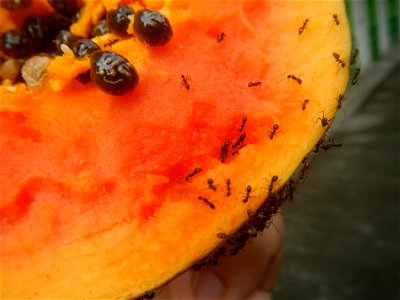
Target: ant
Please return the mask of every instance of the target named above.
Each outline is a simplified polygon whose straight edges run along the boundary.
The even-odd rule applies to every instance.
[[[230,178],[227,178],[226,181],[226,187],[227,193],[226,191],[226,196],[230,196],[231,194],[231,190],[232,190],[231,186],[231,182]]]
[[[251,237],[253,238],[257,237],[257,229],[253,227],[251,227],[247,229],[247,234]]]
[[[305,159],[303,163],[304,163],[302,170],[301,168],[301,172],[299,178],[300,179],[304,179],[304,178],[306,174],[307,173],[309,172],[310,164],[310,162]]]
[[[334,14],[332,15],[334,23],[335,23],[338,27],[340,23],[339,16],[337,14]]]
[[[155,297],[156,296],[154,291],[152,292],[150,292],[146,294],[139,298],[136,299],[138,300],[145,300],[154,299]]]
[[[242,121],[238,129],[238,131],[241,133],[242,132],[247,121],[247,116],[245,116],[247,115],[243,116]]]
[[[341,66],[343,68],[345,67],[345,63],[340,59],[340,55],[338,53],[334,52],[333,51],[333,56],[337,63],[338,62]]]
[[[233,151],[231,153],[232,156],[237,155],[241,152],[239,152],[240,148],[239,148],[237,149],[236,149]]]
[[[277,123],[273,124],[272,130],[269,132],[269,137],[271,141],[274,137],[274,136],[279,128],[279,124],[275,124]]]
[[[343,146],[343,143],[336,143],[334,142],[335,138],[329,138],[327,142],[319,147],[324,150],[325,151],[326,151],[332,148],[339,148]]]
[[[103,44],[104,48],[112,46],[114,44],[119,41],[118,37],[117,39],[109,39],[109,42],[104,44],[104,46]]]
[[[236,147],[240,146],[245,139],[246,137],[246,133],[242,133],[238,139],[232,144],[232,148],[236,148]]]
[[[291,79],[295,81],[300,85],[302,84],[302,79],[301,81],[300,76],[296,77],[296,76],[290,74],[290,75],[287,76],[288,79]]]
[[[269,194],[271,194],[274,187],[274,186],[278,180],[279,179],[277,175],[273,175],[270,181],[270,186],[269,184],[268,190]]]
[[[221,233],[217,233],[216,236],[217,238],[225,240],[229,239],[229,235],[228,235],[223,232],[219,232]]]
[[[248,83],[248,87],[252,87],[261,86],[261,81],[253,81],[255,82],[251,81]]]
[[[307,104],[311,101],[308,99],[304,99],[304,100],[301,106],[303,111],[307,110],[306,109]]]
[[[218,34],[217,37],[217,43],[221,43],[224,39],[225,38],[225,34],[226,33],[222,32]]]
[[[181,79],[182,83],[187,90],[191,89],[190,88],[190,86],[188,82],[188,79],[185,75],[181,75]]]
[[[252,210],[248,209],[247,212],[248,217],[251,218],[255,217],[256,216],[256,212],[255,212]]]
[[[217,187],[214,183],[214,180],[212,178],[208,178],[207,183],[209,188],[213,190],[214,191],[218,190],[217,189]]]
[[[354,51],[354,53],[351,58],[350,63],[350,65],[353,65],[355,63],[357,56],[358,58],[359,53],[359,49],[357,47]]]
[[[313,150],[314,153],[318,153],[322,144],[324,143],[324,137],[322,137],[318,142]]]
[[[323,114],[321,119],[320,116],[314,124],[320,120],[321,122],[322,127],[326,127],[333,118],[329,119],[329,120],[324,116],[324,112],[321,113]]]
[[[198,196],[198,200],[202,201],[203,202],[208,205],[211,209],[215,209],[215,207],[214,203],[211,202],[208,198],[200,196]]]
[[[289,181],[289,189],[288,187],[289,191],[288,193],[289,195],[289,200],[293,201],[293,196],[295,189],[295,184],[293,180],[291,178]]]
[[[337,107],[338,111],[342,106],[342,103],[344,99],[344,94],[339,94],[337,98],[338,104],[337,102]]]
[[[281,195],[282,197],[283,198],[289,201],[293,201],[293,197],[295,189],[295,184],[293,180],[291,179],[290,178],[288,182],[282,190],[283,191]]]
[[[250,194],[252,190],[252,186],[250,185],[249,184],[246,188],[246,193],[242,200],[243,203],[247,203],[250,197]]]
[[[302,25],[298,30],[298,34],[301,35],[306,28],[308,24],[309,20],[310,19],[305,19],[304,23]]]
[[[226,159],[229,153],[229,148],[231,144],[230,140],[226,140],[222,147],[221,148],[220,158],[221,162],[224,162]]]
[[[360,68],[356,68],[355,71],[354,76],[353,74],[352,85],[355,85],[358,81],[358,76],[360,72]]]
[[[188,181],[194,176],[201,172],[202,170],[201,168],[197,167],[196,168],[184,178],[186,179],[184,180]]]

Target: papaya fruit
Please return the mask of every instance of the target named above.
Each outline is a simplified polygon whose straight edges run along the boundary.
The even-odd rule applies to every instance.
[[[167,282],[188,268],[198,269],[209,263],[216,264],[222,256],[238,253],[248,239],[260,233],[283,201],[291,199],[297,181],[292,176],[307,154],[324,143],[323,138],[341,104],[349,78],[349,63],[351,59],[351,37],[343,1],[279,1],[257,0],[217,1],[119,1],[114,0],[58,1],[24,1],[24,8],[1,7],[1,45],[3,63],[13,60],[22,63],[21,77],[11,79],[4,75],[0,89],[1,243],[1,298],[136,298]],[[157,25],[150,29],[143,25],[149,20]]]

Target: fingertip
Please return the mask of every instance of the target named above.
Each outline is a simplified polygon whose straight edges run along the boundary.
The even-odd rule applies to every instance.
[[[193,281],[193,292],[196,299],[222,299],[225,289],[222,281],[218,278],[216,274],[209,272],[205,271],[198,274]]]
[[[261,290],[257,290],[253,292],[245,299],[248,300],[271,300],[271,294],[268,292]]]

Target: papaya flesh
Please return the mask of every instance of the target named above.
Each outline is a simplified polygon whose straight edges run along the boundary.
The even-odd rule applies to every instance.
[[[320,140],[334,118],[340,94],[344,94],[348,82],[351,51],[350,32],[343,1],[269,1],[265,0],[219,1],[172,1],[123,1],[136,10],[146,8],[158,10],[168,17],[173,29],[173,38],[164,46],[150,47],[132,35],[122,38],[111,32],[91,39],[103,49],[117,52],[134,65],[139,75],[139,82],[136,88],[122,96],[113,96],[102,91],[92,82],[83,85],[75,78],[90,69],[90,59],[77,59],[70,51],[51,59],[44,82],[40,88],[30,89],[21,83],[14,84],[4,81],[0,89],[0,137],[1,298],[121,298],[138,297],[168,281],[200,261],[232,235],[260,208],[276,202],[279,192],[304,158]],[[91,28],[107,10],[116,8],[118,1],[90,1],[83,4],[79,18],[71,26],[71,32],[89,38]],[[7,17],[2,30],[19,27],[11,14],[2,10],[0,15]],[[134,33],[130,23],[128,34]],[[289,184],[285,192],[293,192]]]

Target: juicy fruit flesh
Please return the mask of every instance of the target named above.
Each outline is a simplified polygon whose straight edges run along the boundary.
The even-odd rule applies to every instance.
[[[78,62],[67,55],[57,60],[49,71],[51,88],[32,93],[13,93],[1,88],[1,149],[0,164],[5,167],[1,174],[1,245],[2,286],[4,297],[115,297],[125,295],[138,295],[166,281],[206,254],[221,241],[215,235],[220,232],[230,233],[247,218],[247,210],[257,208],[267,195],[269,182],[274,174],[279,177],[277,187],[284,183],[326,128],[320,125],[324,114],[329,120],[333,117],[337,103],[336,96],[344,91],[348,79],[347,70],[336,63],[331,54],[337,52],[348,66],[350,45],[343,2],[269,2],[261,1],[207,2],[207,8],[200,2],[167,2],[161,11],[167,15],[174,31],[174,37],[167,45],[157,49],[145,47],[133,38],[113,44],[113,51],[119,52],[135,65],[141,80],[135,91],[119,99],[101,92],[92,83],[83,87],[73,79],[88,68],[88,62]],[[226,140],[236,141],[241,135],[238,129],[245,114],[248,119],[243,130],[247,137],[238,155],[229,156],[223,164],[220,160],[221,148]],[[205,196],[216,205],[214,210],[198,200],[198,196]],[[229,177],[232,181],[232,196],[226,196],[225,181]],[[184,178],[198,166],[203,170],[188,181]],[[242,203],[248,185],[253,186],[248,203]],[[342,16],[340,27],[333,24],[332,13]],[[209,190],[207,178],[213,178],[218,191]],[[300,36],[298,30],[308,17],[309,23]],[[271,141],[269,136],[274,124],[280,124]],[[288,75],[301,77],[302,85],[289,79]],[[248,87],[248,82],[260,80],[262,86]],[[188,78],[189,90],[182,84],[181,74]],[[219,44],[215,39],[223,31],[226,37]],[[305,98],[311,100],[304,111],[301,106]],[[99,46],[107,42],[107,38],[99,38]]]

